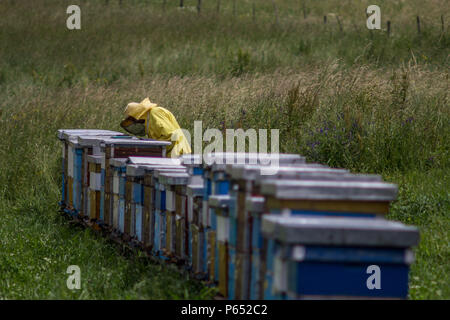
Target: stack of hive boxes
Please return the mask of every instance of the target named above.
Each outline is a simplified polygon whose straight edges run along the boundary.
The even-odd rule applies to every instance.
[[[88,222],[89,226],[100,228],[126,243],[139,247],[155,257],[184,266],[194,277],[218,286],[220,294],[230,299],[387,298],[407,298],[409,266],[414,260],[411,248],[418,244],[419,236],[416,228],[385,220],[390,204],[397,196],[397,186],[383,182],[380,176],[356,174],[318,164],[306,164],[303,157],[293,154],[209,153],[204,159],[199,155],[185,155],[177,159],[165,159],[165,148],[169,143],[124,136],[118,132],[98,130],[60,130],[57,135],[63,143],[62,180],[62,208],[73,217]]]

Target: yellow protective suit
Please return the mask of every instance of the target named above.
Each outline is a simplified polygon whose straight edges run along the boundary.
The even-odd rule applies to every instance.
[[[157,104],[150,102],[149,98],[145,98],[141,103],[129,103],[125,110],[126,117],[130,116],[138,120],[145,120],[145,131],[148,137],[152,139],[173,142],[169,147],[168,145],[166,156],[169,157],[177,157],[183,154],[187,154],[191,153],[191,148],[176,119],[170,111],[162,107],[157,106]]]

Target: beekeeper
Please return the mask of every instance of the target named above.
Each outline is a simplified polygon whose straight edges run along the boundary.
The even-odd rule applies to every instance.
[[[167,157],[177,157],[183,154],[187,154],[191,153],[191,148],[176,119],[170,111],[153,103],[147,98],[139,103],[132,102],[128,104],[125,110],[125,115],[126,119],[121,122],[120,125],[123,129],[132,134],[138,136],[147,136],[152,139],[172,142],[171,145],[167,147]]]

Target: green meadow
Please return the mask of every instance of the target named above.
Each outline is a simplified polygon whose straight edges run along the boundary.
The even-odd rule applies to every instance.
[[[196,0],[185,0],[181,9],[178,0],[103,1],[9,0],[0,3],[0,299],[211,299],[217,292],[178,272],[175,268],[148,261],[139,255],[122,255],[119,248],[92,232],[71,225],[57,212],[61,194],[61,145],[56,136],[59,128],[92,128],[118,130],[126,103],[147,98],[172,111],[183,128],[193,129],[194,120],[203,120],[203,128],[280,129],[280,151],[305,155],[309,161],[361,172],[381,174],[385,180],[399,185],[399,196],[387,218],[417,226],[421,234],[420,244],[415,250],[416,259],[410,271],[410,299],[450,299],[450,184],[449,31],[450,11],[446,0],[378,0],[382,17],[382,30],[367,30],[365,10],[371,1],[332,0],[326,1],[262,0],[203,0],[199,11]],[[70,291],[66,285],[68,265],[79,265],[81,269],[81,290]],[[81,30],[68,30],[66,8],[77,3],[81,9]]]

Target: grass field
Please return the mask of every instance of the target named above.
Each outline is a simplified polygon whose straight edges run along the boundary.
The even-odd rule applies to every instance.
[[[139,257],[122,257],[115,248],[91,232],[71,227],[57,214],[60,196],[60,144],[55,135],[58,128],[97,128],[118,130],[126,103],[148,97],[174,113],[182,127],[192,129],[194,120],[203,120],[203,128],[279,128],[281,151],[299,153],[314,161],[359,172],[377,173],[400,186],[399,198],[393,205],[389,218],[420,227],[421,239],[410,275],[410,299],[450,299],[450,206],[449,143],[450,139],[449,76],[449,9],[445,0],[376,1],[381,8],[383,30],[368,31],[364,12],[370,1],[301,1],[287,0],[265,1],[238,0],[233,10],[233,1],[222,1],[218,13],[216,0],[204,0],[200,15],[196,10],[197,1],[185,0],[185,9],[177,9],[178,1],[136,1],[96,1],[80,0],[82,29],[71,31],[66,28],[66,7],[74,1],[0,1],[0,299],[134,299],[211,298],[216,292],[179,274],[173,269],[147,263]],[[82,290],[74,292],[67,289],[65,270],[71,264],[79,264],[82,274]],[[416,16],[420,16],[421,32],[417,31]],[[391,20],[390,36],[386,30],[386,20]]]

